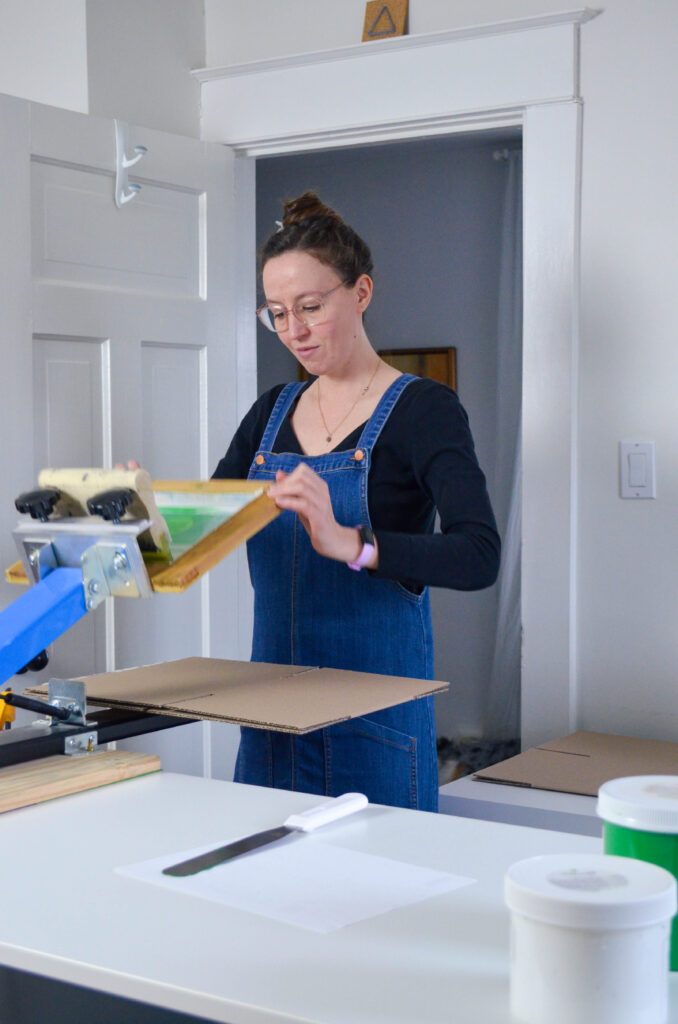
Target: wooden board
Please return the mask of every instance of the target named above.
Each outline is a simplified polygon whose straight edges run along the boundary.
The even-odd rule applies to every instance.
[[[23,565],[20,561],[16,561],[5,570],[5,576],[8,583],[27,585],[28,581]]]
[[[153,488],[155,492],[172,492],[189,494],[211,494],[234,493],[238,492],[255,494],[267,486],[265,482],[242,479],[225,479],[218,478],[205,480],[153,480]]]
[[[56,755],[0,769],[0,812],[16,809],[161,770],[161,762],[157,756],[122,750],[105,750],[81,755]]]

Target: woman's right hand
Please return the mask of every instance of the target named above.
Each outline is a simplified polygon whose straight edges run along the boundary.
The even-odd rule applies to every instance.
[[[121,470],[136,470],[141,469],[140,464],[135,460],[128,460],[126,464],[121,462],[115,463],[114,465],[114,469]]]
[[[308,534],[313,547],[318,554],[340,561],[349,563],[357,559],[363,546],[356,528],[342,526],[334,518],[328,484],[305,463],[300,463],[290,474],[277,470],[275,483],[270,485],[267,492],[279,508],[296,512]],[[378,558],[375,545],[375,552],[368,568],[376,568]]]

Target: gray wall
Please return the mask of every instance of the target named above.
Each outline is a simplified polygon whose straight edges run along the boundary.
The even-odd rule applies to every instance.
[[[257,162],[257,238],[261,244],[281,216],[281,201],[312,187],[363,236],[372,249],[375,267],[375,295],[365,323],[374,348],[455,346],[457,350],[458,392],[470,418],[479,459],[486,471],[491,495],[494,487],[490,474],[495,455],[497,376],[496,348],[500,213],[505,179],[505,164],[493,160],[493,152],[507,140],[516,145],[515,135],[503,137],[490,133],[263,159]],[[495,588],[475,594],[436,590],[432,594],[436,648],[436,677],[452,682],[449,694],[437,699],[438,735],[463,736],[482,734],[485,691],[491,663],[496,611]],[[282,381],[296,378],[296,362],[277,339],[261,328],[258,347],[259,392]]]

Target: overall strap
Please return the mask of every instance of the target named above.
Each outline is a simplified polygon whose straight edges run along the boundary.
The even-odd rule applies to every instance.
[[[294,382],[286,384],[280,393],[273,408],[258,448],[265,451],[272,451],[273,445],[278,432],[301,389],[305,386],[305,382]]]
[[[365,425],[357,446],[362,449],[371,449],[375,444],[399,397],[407,386],[418,378],[410,374],[402,374],[386,390],[372,415]]]

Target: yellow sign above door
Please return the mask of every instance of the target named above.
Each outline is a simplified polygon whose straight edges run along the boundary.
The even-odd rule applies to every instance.
[[[408,9],[408,0],[370,0],[366,5],[365,18],[362,41],[367,41],[405,35]]]

